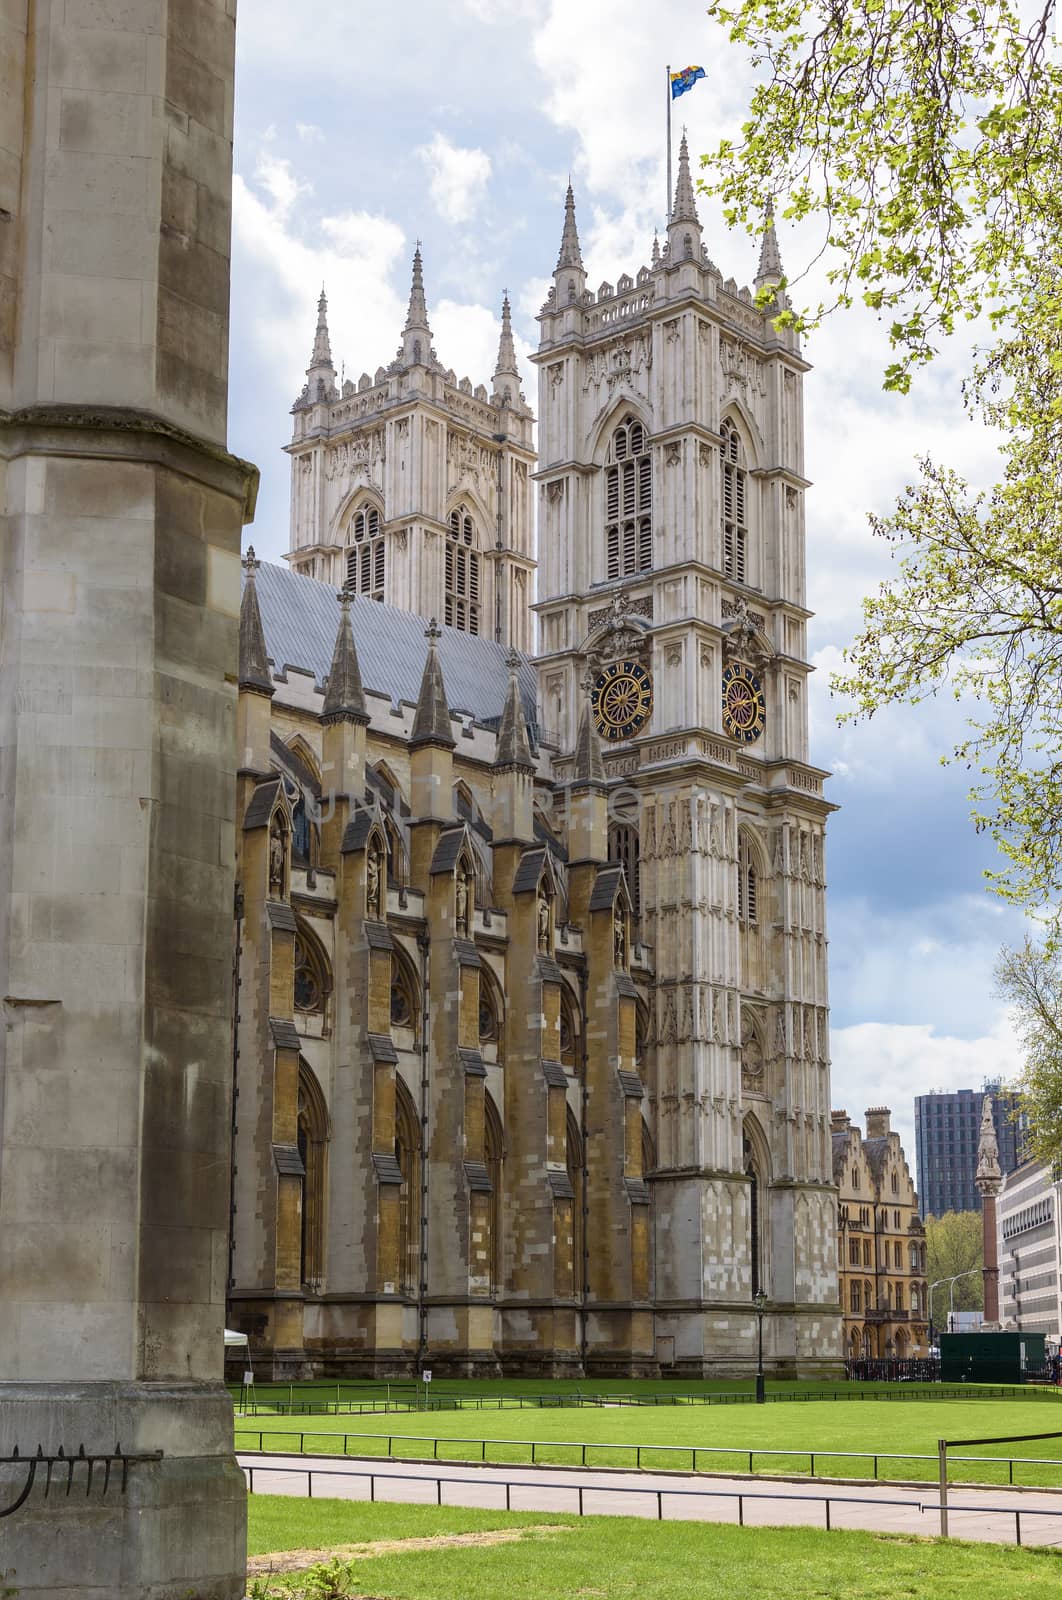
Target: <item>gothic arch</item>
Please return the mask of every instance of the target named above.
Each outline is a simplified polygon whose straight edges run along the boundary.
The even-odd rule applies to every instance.
[[[569,1181],[573,1190],[572,1211],[572,1274],[573,1294],[577,1299],[583,1295],[585,1283],[585,1227],[584,1146],[578,1123],[569,1105],[566,1116],[566,1164]]]
[[[408,1296],[417,1294],[421,1278],[421,1259],[422,1153],[421,1123],[411,1094],[400,1074],[395,1075],[395,1156],[402,1176],[399,1191],[399,1292]]]
[[[296,732],[285,741],[287,748],[303,763],[312,779],[317,793],[321,792],[322,780],[319,760],[315,751],[302,734]]]
[[[498,1294],[503,1286],[503,1241],[502,1234],[503,1168],[505,1153],[504,1129],[499,1112],[491,1094],[484,1090],[484,1147],[486,1164],[491,1186],[487,1219],[488,1234],[487,1245],[491,1296]]]
[[[647,441],[651,438],[653,427],[644,399],[627,386],[621,386],[614,396],[608,401],[591,424],[586,437],[587,455],[596,467],[603,467],[609,442],[613,433],[629,413],[642,424]]]
[[[748,1218],[748,1244],[750,1268],[750,1292],[753,1297],[770,1283],[770,1263],[769,1190],[771,1169],[769,1143],[756,1116],[750,1112],[743,1118],[742,1169],[749,1181]]]
[[[344,548],[346,542],[344,536],[353,518],[359,510],[371,506],[379,513],[381,532],[384,528],[385,509],[383,497],[380,491],[374,487],[364,484],[353,487],[338,507],[332,519],[329,530],[329,542]]]
[[[737,830],[738,858],[736,866],[735,901],[740,940],[741,985],[744,990],[762,990],[766,984],[769,931],[773,925],[769,861],[763,842],[754,826],[748,822],[742,822]],[[767,1040],[761,1039],[765,1060],[767,1053]]]
[[[504,1059],[505,1013],[503,993],[496,977],[487,962],[483,962],[480,968],[479,1039],[481,1050],[487,1052],[486,1058],[501,1065]]]
[[[446,499],[444,521],[448,531],[453,512],[464,506],[472,517],[474,541],[473,548],[483,549],[489,541],[485,531],[491,528],[495,520],[477,490],[466,481],[450,492]]]
[[[730,421],[734,424],[742,441],[746,458],[745,465],[752,473],[766,457],[766,448],[762,433],[752,413],[744,402],[733,394],[725,404],[720,414],[720,430],[724,422]]]
[[[294,971],[293,992],[294,1010],[297,1015],[321,1015],[327,1022],[330,998],[334,987],[332,963],[321,939],[303,918],[296,916],[296,927],[294,947]]]
[[[304,1170],[303,1178],[300,1281],[311,1293],[320,1293],[324,1278],[325,1211],[327,1146],[330,1135],[328,1110],[320,1084],[309,1063],[300,1055],[298,1073],[297,1142]]]
[[[580,1005],[570,985],[566,981],[560,988],[560,1037],[559,1046],[561,1063],[576,1076],[580,1076],[582,1071],[582,1046],[583,1034]]]
[[[392,951],[390,1005],[390,1028],[407,1030],[412,1036],[411,1048],[418,1048],[421,1025],[421,1001],[419,980],[413,963],[403,949],[396,943]]]

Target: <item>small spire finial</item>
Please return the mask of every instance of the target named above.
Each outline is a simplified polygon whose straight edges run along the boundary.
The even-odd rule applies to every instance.
[[[679,148],[678,173],[670,225],[700,226],[695,200],[689,162],[689,156],[686,132],[684,128]]]
[[[510,648],[506,657],[509,679],[504,707],[498,730],[494,764],[495,770],[520,769],[533,773],[535,766],[518,676],[521,658],[515,648]]]
[[[369,719],[350,615],[352,596],[349,586],[345,585],[338,591],[337,597],[341,610],[331,666],[326,684],[321,718],[327,724],[335,722],[351,721],[367,724]]]
[[[425,637],[429,642],[429,648],[434,648],[435,642],[442,637],[442,631],[435,616],[431,616],[428,627],[425,631]]]
[[[327,318],[327,299],[323,282],[318,302],[318,316],[310,367],[306,370],[309,375],[319,374],[329,370],[334,376],[334,366],[332,358]]]
[[[411,286],[406,320],[398,357],[407,365],[431,366],[433,360],[432,335],[427,314],[420,241],[417,239],[413,261]]]
[[[493,376],[493,387],[495,400],[508,400],[514,404],[520,397],[520,382],[511,323],[511,314],[507,291],[505,291],[502,306],[501,329],[496,367]]]
[[[344,584],[337,593],[337,600],[343,610],[344,613],[349,612],[353,597],[349,585]]]
[[[246,554],[242,563],[244,570],[252,574],[260,567],[261,563],[256,557],[253,545],[248,545]]]
[[[455,743],[452,733],[451,723],[441,664],[437,646],[443,632],[433,616],[425,633],[428,647],[412,730],[411,743],[414,747],[429,744],[453,750]]]
[[[575,205],[573,189],[569,178],[565,202],[565,214],[561,244],[556,271],[571,267],[581,272],[583,268],[575,215]]]
[[[756,288],[775,287],[784,280],[784,274],[774,221],[774,202],[771,196],[766,205],[758,268],[754,283]]]

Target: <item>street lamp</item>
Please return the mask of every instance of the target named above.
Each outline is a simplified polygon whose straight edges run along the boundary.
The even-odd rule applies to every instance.
[[[756,1403],[765,1403],[765,1380],[763,1364],[763,1328],[764,1316],[768,1300],[766,1293],[761,1289],[754,1294],[753,1300],[758,1320],[758,1365],[756,1379],[756,1390],[755,1395]]]
[[[952,1320],[954,1312],[954,1283],[968,1276],[975,1276],[982,1270],[976,1267],[950,1277],[945,1277],[935,1281],[929,1286],[929,1315],[930,1345],[933,1345],[934,1322],[933,1313],[933,1294],[936,1288],[944,1284],[949,1284],[949,1298],[948,1331],[952,1330]]]

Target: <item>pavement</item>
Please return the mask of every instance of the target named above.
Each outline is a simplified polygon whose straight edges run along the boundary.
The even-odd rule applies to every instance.
[[[255,1492],[307,1496],[333,1498],[576,1513],[599,1514],[725,1522],[756,1526],[802,1525],[835,1528],[935,1536],[941,1531],[937,1486],[863,1485],[713,1475],[470,1465],[351,1457],[237,1453]],[[1062,1549],[1062,1495],[1050,1491],[983,1489],[952,1485],[949,1491],[949,1532],[955,1538],[1004,1543],[1016,1542],[1016,1513],[1020,1513],[1020,1543]]]

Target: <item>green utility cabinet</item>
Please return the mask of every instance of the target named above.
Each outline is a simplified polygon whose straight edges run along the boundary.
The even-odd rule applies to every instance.
[[[941,1381],[945,1383],[967,1382],[976,1383],[1021,1383],[1029,1371],[1038,1374],[1046,1362],[1045,1335],[1036,1333],[1015,1331],[940,1334],[941,1368]]]

